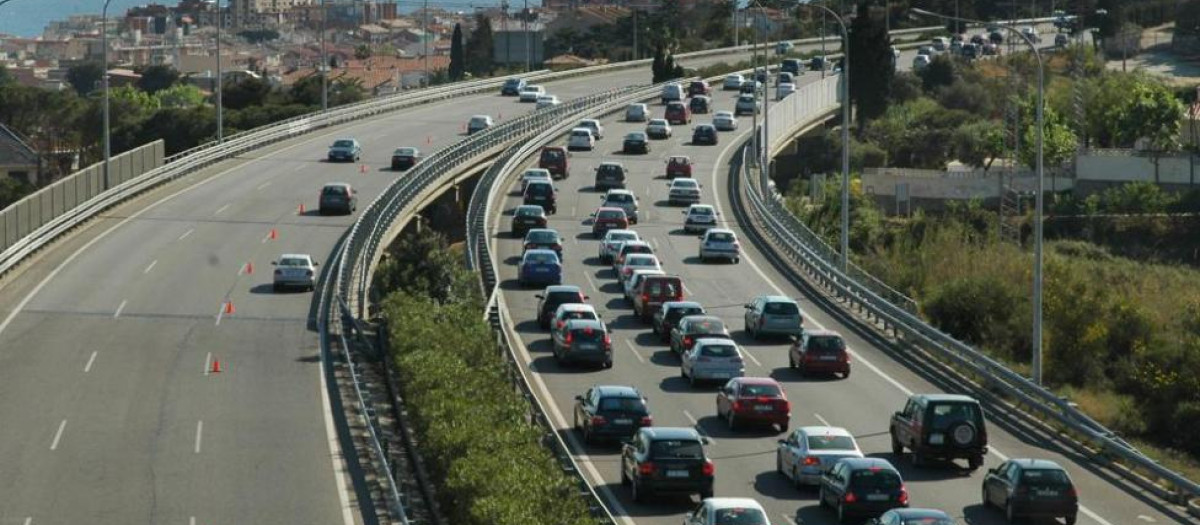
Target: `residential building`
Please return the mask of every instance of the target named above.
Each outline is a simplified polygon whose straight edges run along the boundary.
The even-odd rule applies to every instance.
[[[38,183],[41,165],[40,156],[21,137],[4,125],[0,123],[0,177],[11,177],[34,185]]]

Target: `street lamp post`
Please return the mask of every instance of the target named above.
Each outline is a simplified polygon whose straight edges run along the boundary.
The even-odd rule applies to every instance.
[[[1036,105],[1036,159],[1037,193],[1035,199],[1035,250],[1033,296],[1033,358],[1032,369],[1033,381],[1038,384],[1042,384],[1043,368],[1043,339],[1042,335],[1043,307],[1043,264],[1044,167],[1044,65],[1042,57],[1036,45],[1027,35],[1009,25],[1000,25],[1006,30],[1016,35],[1030,47],[1038,63],[1038,87]],[[948,16],[912,7],[914,13],[946,19],[954,19],[961,22],[983,24],[979,21]]]
[[[221,47],[221,31],[223,24],[223,16],[221,0],[218,0],[215,5],[217,17],[216,24],[217,28],[216,37],[216,106],[217,128],[217,139],[218,143],[223,143],[223,77]]]
[[[326,38],[328,11],[326,1],[321,0],[321,37],[320,41],[321,49],[321,62],[319,70],[321,77],[321,107],[322,111],[327,111],[328,106],[327,70],[329,61],[327,55]]]
[[[102,10],[102,45],[103,61],[102,76],[103,104],[102,109],[104,166],[103,172],[104,186],[105,191],[111,187],[110,173],[111,147],[110,124],[109,93],[109,68],[108,57],[109,53],[108,42],[107,11],[111,0],[105,0]]]

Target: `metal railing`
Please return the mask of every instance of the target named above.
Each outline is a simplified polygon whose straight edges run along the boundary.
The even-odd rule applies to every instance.
[[[1108,457],[1117,459],[1130,469],[1166,483],[1170,490],[1156,489],[1161,497],[1180,503],[1200,495],[1200,485],[1145,456],[1118,436],[1061,398],[976,349],[929,325],[913,310],[911,300],[878,291],[872,277],[856,268],[848,274],[840,272],[837,254],[792,214],[768,188],[766,174],[751,175],[753,148],[747,146],[742,153],[743,165],[734,171],[739,190],[732,196],[736,206],[746,211],[751,220],[747,226],[759,232],[779,254],[802,269],[808,278],[874,319],[893,329],[897,337],[914,343],[979,378],[991,389],[1024,406],[1045,421],[1056,423]],[[789,124],[795,127],[806,126],[835,108],[829,106],[795,114],[799,119]],[[1130,478],[1147,489],[1148,482],[1133,474]],[[790,97],[805,96],[800,90]]]

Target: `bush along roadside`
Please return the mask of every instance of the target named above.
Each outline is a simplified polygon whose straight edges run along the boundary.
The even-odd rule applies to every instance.
[[[431,471],[433,482],[439,486],[439,502],[450,523],[469,525],[580,525],[593,523],[586,504],[578,495],[574,480],[564,473],[553,454],[540,444],[542,433],[529,421],[530,405],[511,385],[507,361],[498,352],[492,330],[482,316],[484,306],[474,279],[439,234],[428,232],[403,239],[389,251],[389,261],[380,267],[378,282],[392,285],[382,309],[390,330],[390,357],[396,365],[411,424]],[[442,265],[430,266],[429,261],[440,261]]]

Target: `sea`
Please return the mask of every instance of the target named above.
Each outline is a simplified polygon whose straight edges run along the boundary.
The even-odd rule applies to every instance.
[[[39,37],[48,23],[54,20],[64,20],[74,14],[100,14],[104,0],[10,0],[6,3],[0,0],[0,29],[0,33],[25,37]],[[501,0],[430,0],[427,5],[453,11],[472,12],[474,7],[482,7],[498,5]],[[153,3],[168,5],[174,5],[177,0],[160,0],[153,2],[146,0],[110,0],[109,9],[109,16],[119,16],[131,7]],[[423,6],[426,2],[411,0],[397,1],[399,13],[411,12]],[[522,4],[521,0],[514,0],[509,3],[515,6]]]

